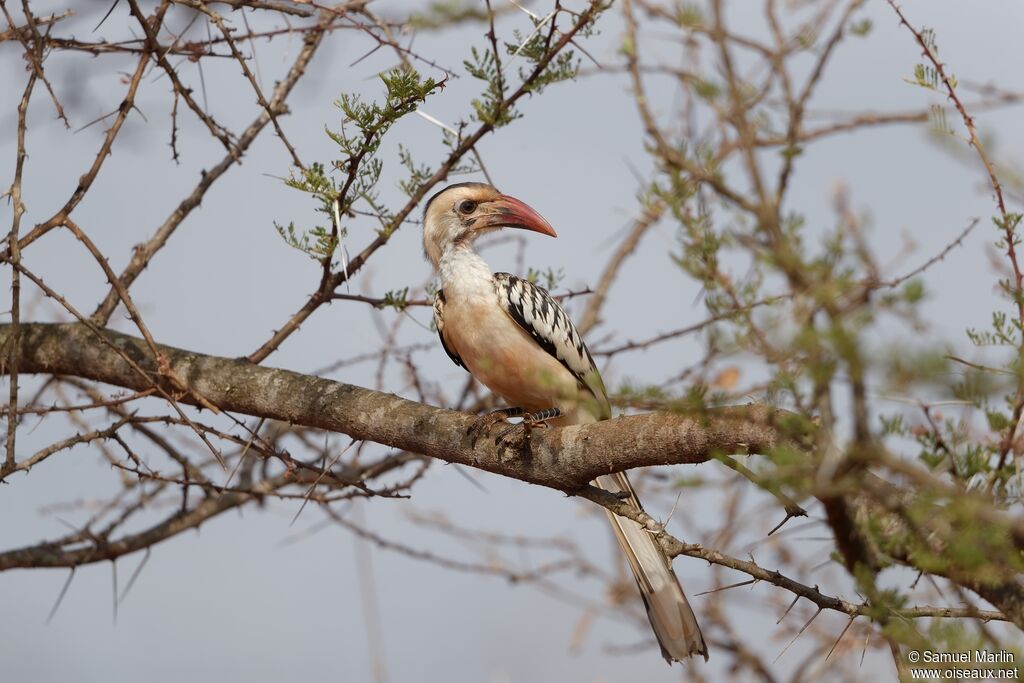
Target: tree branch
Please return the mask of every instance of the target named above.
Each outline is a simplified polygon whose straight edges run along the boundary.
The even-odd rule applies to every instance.
[[[629,416],[593,424],[532,431],[528,447],[495,444],[489,437],[472,443],[466,433],[475,423],[473,415],[437,408],[369,389],[281,369],[267,368],[245,360],[211,356],[158,345],[175,375],[187,382],[186,390],[170,384],[155,363],[150,345],[142,339],[81,324],[22,323],[16,336],[11,325],[0,325],[0,348],[16,344],[19,372],[74,376],[141,391],[157,384],[181,402],[198,406],[198,395],[223,410],[336,432],[484,470],[587,498],[646,526],[660,539],[669,555],[687,554],[735,569],[810,598],[820,606],[855,616],[864,613],[865,607],[844,602],[795,583],[771,571],[671,537],[655,519],[618,501],[605,499],[587,483],[600,474],[647,466],[705,462],[720,453],[761,453],[790,442],[800,422],[797,416],[782,410],[756,405],[711,409],[698,414],[663,413]],[[103,553],[126,554],[248,501],[252,496],[228,492],[144,532],[104,544]],[[22,566],[67,566],[92,561],[93,548],[72,555],[52,543],[0,554],[0,569]],[[966,585],[996,605],[1007,619],[1024,624],[1023,592],[1009,581]],[[288,474],[260,485],[269,492],[289,482]],[[893,558],[915,567],[912,556]]]
[[[361,387],[284,370],[258,366],[247,361],[200,354],[160,345],[175,375],[188,383],[188,393],[166,383],[145,340],[104,329],[99,335],[82,324],[22,323],[18,340],[19,372],[75,376],[140,391],[160,384],[180,402],[196,405],[196,394],[223,410],[348,434],[354,438],[380,443],[568,492],[577,492],[597,475],[643,466],[705,462],[716,452],[733,453],[764,452],[783,442],[783,427],[789,413],[760,405],[714,409],[700,415],[664,413],[630,416],[591,425],[533,430],[528,450],[506,445],[497,446],[487,437],[472,444],[466,433],[474,423],[473,415],[441,409]],[[9,343],[13,331],[10,325],[0,325],[0,348]],[[132,364],[147,372],[144,377]]]

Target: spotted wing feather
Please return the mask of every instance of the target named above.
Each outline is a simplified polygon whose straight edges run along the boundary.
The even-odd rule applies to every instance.
[[[555,358],[570,371],[580,384],[592,394],[600,404],[605,417],[610,417],[610,408],[602,379],[590,353],[574,325],[560,305],[542,287],[507,273],[495,273],[494,277],[498,303],[520,327],[530,334],[542,349]]]
[[[455,353],[445,340],[444,331],[444,317],[445,297],[443,289],[439,289],[435,295],[433,306],[434,322],[436,328],[443,348],[447,354],[456,365],[461,367],[465,367],[463,362],[457,353]]]

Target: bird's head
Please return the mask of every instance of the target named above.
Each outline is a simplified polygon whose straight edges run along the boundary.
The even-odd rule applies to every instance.
[[[550,224],[534,210],[519,200],[501,193],[494,187],[481,183],[461,183],[448,186],[429,199],[424,210],[424,249],[428,258],[436,267],[445,251],[457,244],[471,242],[481,235],[505,227],[516,228],[534,231],[554,237],[556,233]]]

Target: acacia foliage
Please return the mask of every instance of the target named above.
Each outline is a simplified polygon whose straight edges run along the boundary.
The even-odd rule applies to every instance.
[[[906,676],[906,651],[1006,647],[1019,637],[1013,628],[991,628],[992,619],[1024,626],[1021,586],[1020,423],[1024,410],[1024,279],[1019,262],[1018,182],[984,142],[973,112],[1016,103],[1018,93],[961,83],[939,55],[939,38],[892,4],[886,9],[921,55],[904,80],[923,92],[916,111],[860,111],[826,117],[812,107],[838,53],[851,42],[877,39],[863,2],[812,2],[786,9],[766,0],[760,33],[751,36],[733,29],[727,3],[598,2],[537,7],[442,4],[402,17],[368,3],[160,2],[151,7],[129,0],[102,18],[4,4],[6,59],[24,59],[8,195],[11,212],[3,257],[12,292],[2,355],[9,388],[1,481],[15,487],[24,476],[59,464],[78,445],[108,462],[118,488],[101,513],[60,537],[0,553],[0,567],[79,566],[142,551],[235,508],[273,498],[320,515],[379,545],[454,569],[491,573],[544,588],[570,570],[599,577],[614,589],[594,603],[645,624],[621,579],[595,565],[571,538],[536,541],[556,556],[541,572],[518,567],[508,558],[490,566],[435,555],[361,527],[341,511],[353,499],[409,496],[431,467],[425,430],[371,432],[399,450],[369,449],[310,429],[323,426],[309,410],[283,423],[275,411],[225,409],[177,352],[168,352],[133,299],[133,285],[184,224],[203,220],[195,211],[227,174],[251,172],[240,163],[258,138],[272,135],[282,154],[282,182],[312,198],[309,211],[274,223],[283,244],[312,258],[307,295],[264,339],[236,352],[260,366],[332,302],[385,309],[390,330],[382,346],[337,361],[329,374],[368,360],[378,363],[377,390],[395,391],[384,369],[399,369],[408,397],[469,412],[486,410],[493,402],[470,383],[461,393],[446,389],[416,356],[434,343],[402,341],[397,331],[410,312],[430,305],[433,285],[390,274],[384,295],[351,292],[355,277],[371,263],[385,264],[396,231],[413,230],[420,201],[455,176],[489,177],[479,143],[490,135],[512,135],[535,101],[576,78],[608,79],[610,92],[627,85],[652,173],[638,183],[635,219],[587,290],[558,293],[569,300],[585,295],[579,326],[593,340],[616,325],[600,318],[623,265],[652,226],[674,231],[673,263],[699,290],[708,316],[641,340],[624,334],[594,346],[604,364],[631,352],[696,339],[704,354],[667,370],[664,382],[621,381],[614,400],[621,411],[662,411],[670,424],[699,424],[679,440],[725,467],[667,481],[648,477],[643,488],[668,511],[680,491],[716,492],[720,513],[710,521],[663,524],[640,515],[670,555],[706,559],[718,587],[770,583],[759,609],[788,616],[778,633],[799,636],[810,657],[827,658],[854,673],[859,644],[891,653],[891,666]],[[931,126],[943,145],[977,165],[992,198],[991,221],[952,216],[947,240],[920,254],[918,265],[891,273],[848,190],[835,193],[833,225],[815,225],[794,196],[798,168],[812,146],[837,135],[913,123]],[[111,249],[80,207],[111,167],[109,159],[155,73],[162,81],[169,163],[179,163],[193,141],[221,154],[141,242],[136,235]],[[61,98],[69,79],[66,59],[124,64],[126,75],[86,168],[70,170],[67,195],[41,213],[26,206],[24,181],[40,100],[70,129],[82,115]],[[990,327],[966,329],[969,345],[922,334],[929,275],[975,231],[994,230],[997,253]],[[294,92],[327,41],[354,37],[390,61],[361,92],[337,93],[337,119],[313,123],[326,131],[314,161],[288,138]],[[771,662],[774,652],[746,646],[734,612],[735,593],[723,589],[697,604],[717,661],[766,680],[803,675]],[[36,271],[34,255],[59,250],[58,232],[75,240],[77,258],[103,274],[107,291],[86,309],[74,288],[51,287]],[[76,366],[46,367],[25,344],[41,330],[32,297],[44,296],[82,337]],[[772,526],[809,513],[833,552],[824,581],[798,543],[775,534],[766,557],[746,557],[736,536],[763,538]],[[202,67],[227,59],[253,96],[245,125],[206,104]],[[405,36],[472,26],[460,67],[445,67]],[[426,113],[456,77],[475,83],[461,121],[444,123]],[[489,466],[632,515],[620,503],[567,479]],[[420,113],[430,120],[443,153],[428,160],[400,125]],[[499,554],[510,539],[432,518],[421,525],[454,537],[470,536]],[[264,79],[258,57],[284,34],[297,39],[280,74]],[[776,514],[765,529],[745,529],[738,512],[747,504]],[[524,268],[554,289],[577,266]],[[595,34],[607,26],[618,42],[611,55],[591,55]],[[94,20],[118,38],[79,38],[82,19]],[[722,415],[769,439],[740,444]],[[40,445],[25,430],[38,416],[54,438]],[[130,343],[106,333],[123,313],[130,324]],[[124,374],[100,376],[100,359],[113,353]],[[667,36],[686,49],[668,59],[659,45]],[[345,71],[363,76],[360,59]]]

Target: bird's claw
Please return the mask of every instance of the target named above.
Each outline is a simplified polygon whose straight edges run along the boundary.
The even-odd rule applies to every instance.
[[[489,432],[494,425],[500,422],[507,422],[508,418],[522,416],[525,411],[521,408],[504,408],[495,410],[478,417],[468,429],[467,434],[470,438],[471,445],[475,446],[479,439]]]
[[[519,432],[520,436],[514,441],[520,447],[528,443],[531,430],[537,427],[547,427],[546,421],[560,417],[562,412],[557,408],[551,408],[531,413],[523,414],[521,423],[509,425],[497,434],[494,441],[496,445],[504,443],[508,444],[510,440],[510,435]]]
[[[523,418],[521,423],[509,424],[496,435],[494,439],[495,446],[502,444],[521,447],[528,442],[530,430],[536,427],[546,427],[546,421],[561,417],[561,411],[557,408],[546,409],[532,413],[527,413],[521,408],[512,407],[495,410],[477,418],[467,431],[467,435],[471,438],[471,443],[474,447],[478,440],[490,431],[493,426],[500,422],[507,422],[509,418],[519,417]],[[515,433],[519,434],[518,438],[511,438]]]

